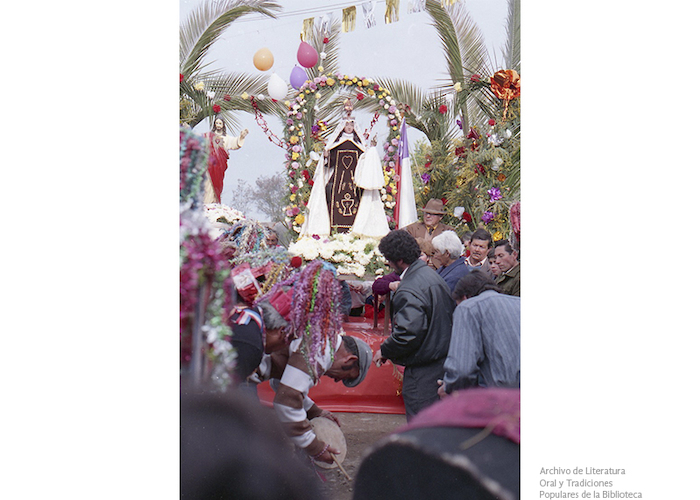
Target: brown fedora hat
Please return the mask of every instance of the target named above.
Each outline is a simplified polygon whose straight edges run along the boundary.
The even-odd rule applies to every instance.
[[[443,201],[439,199],[430,199],[426,204],[424,208],[420,209],[421,211],[433,214],[445,214]]]

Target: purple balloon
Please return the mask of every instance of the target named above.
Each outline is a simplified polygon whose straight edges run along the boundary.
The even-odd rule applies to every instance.
[[[307,78],[306,72],[301,68],[299,66],[295,66],[292,70],[290,76],[290,83],[295,89],[299,90],[300,88],[305,82]]]

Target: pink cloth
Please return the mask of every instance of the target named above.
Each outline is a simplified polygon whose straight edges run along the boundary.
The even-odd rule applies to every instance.
[[[396,430],[397,433],[417,428],[434,427],[453,427],[486,428],[493,426],[493,434],[504,437],[516,443],[520,444],[520,389],[498,388],[493,388],[474,388],[456,391],[417,414],[410,423]]]

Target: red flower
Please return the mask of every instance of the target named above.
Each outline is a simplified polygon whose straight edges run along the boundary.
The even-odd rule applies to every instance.
[[[478,140],[480,136],[479,135],[477,131],[474,127],[471,127],[467,136],[468,139]]]
[[[324,37],[323,42],[325,44],[327,44],[329,42],[329,38],[328,37]]]
[[[462,219],[466,221],[467,222],[471,222],[472,220],[472,219],[471,215],[467,212],[465,211],[462,215]]]
[[[181,83],[184,79],[184,75],[182,74],[180,74],[180,81]]]
[[[494,119],[489,119],[488,123],[490,126],[494,126],[496,122],[495,121]]]
[[[309,185],[312,186],[314,185],[314,181],[313,180],[309,180]]]
[[[476,74],[473,74],[470,79],[473,82],[478,82],[480,79],[481,78],[480,75]]]
[[[425,163],[425,168],[429,170],[431,167],[431,162],[429,161]]]
[[[221,107],[217,104],[215,104],[212,106],[212,110],[215,112],[213,113],[219,113],[221,111]]]
[[[291,192],[295,195],[298,190],[299,189],[296,185],[291,188]]]
[[[308,170],[304,169],[302,172],[303,177],[307,180],[310,178],[310,174],[309,174]]]
[[[290,265],[295,268],[300,268],[303,262],[302,258],[299,256],[293,256],[290,261]]]
[[[447,111],[447,107],[446,105],[442,105],[439,107],[439,111],[441,114],[445,114]]]
[[[226,101],[230,101],[231,100],[231,96],[228,94],[227,93],[224,97],[225,102]]]
[[[457,147],[455,150],[455,155],[460,157],[464,155],[465,153],[465,149],[462,145],[462,147]]]
[[[443,205],[447,205],[448,201],[447,199],[443,197],[442,199],[441,197],[441,200],[443,204]]]
[[[362,101],[360,100],[364,99],[364,95],[362,93],[358,93],[357,96],[358,101]]]

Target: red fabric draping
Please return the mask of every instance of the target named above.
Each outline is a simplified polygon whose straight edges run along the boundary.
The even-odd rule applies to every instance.
[[[227,162],[229,157],[228,153],[221,144],[216,144],[214,138],[214,134],[207,133],[210,145],[210,152],[208,169],[217,201],[220,203],[225,172],[227,168]]]
[[[372,363],[364,381],[354,388],[347,387],[340,382],[336,383],[331,377],[322,376],[320,381],[309,393],[309,397],[314,400],[319,407],[331,411],[338,412],[392,414],[404,414],[405,410],[402,396],[400,395],[402,374],[399,368],[388,362],[378,368]],[[375,353],[385,338],[381,329],[373,330],[373,320],[366,318],[352,317],[342,326],[347,334],[365,341]],[[271,406],[274,397],[274,391],[270,388],[269,383],[265,382],[258,387],[258,393],[261,401]]]

